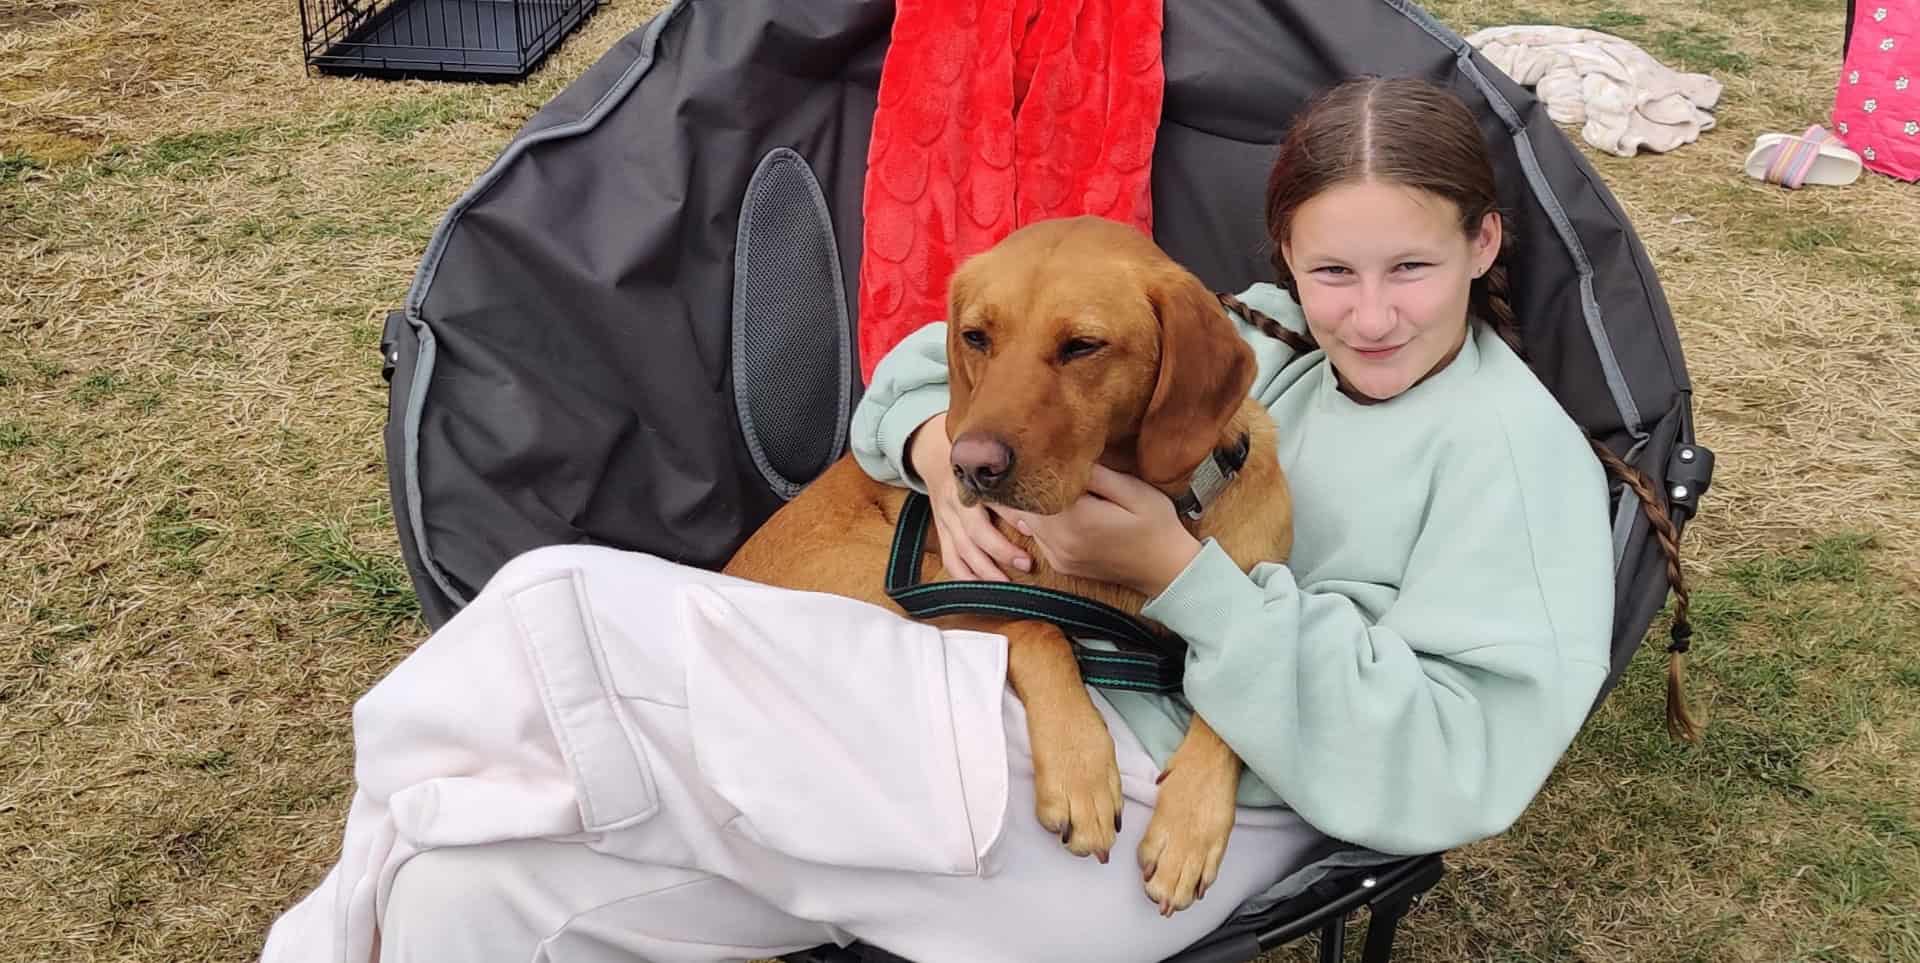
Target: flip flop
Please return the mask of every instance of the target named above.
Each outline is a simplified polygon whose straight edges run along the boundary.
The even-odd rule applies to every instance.
[[[1844,186],[1858,179],[1863,169],[1862,159],[1819,125],[1812,125],[1799,137],[1775,132],[1759,136],[1744,165],[1746,173],[1756,179],[1794,189],[1810,184],[1825,186]]]

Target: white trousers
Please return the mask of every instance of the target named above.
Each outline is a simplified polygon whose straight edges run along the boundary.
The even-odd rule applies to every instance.
[[[481,595],[355,706],[357,788],[339,866],[272,929],[264,961],[619,961],[623,963],[754,959],[856,938],[919,962],[1160,960],[1207,934],[1241,902],[1298,867],[1321,837],[1286,809],[1241,809],[1217,881],[1193,908],[1163,919],[1144,891],[1134,850],[1151,817],[1158,768],[1096,693],[1117,746],[1125,803],[1111,863],[1074,856],[1036,820],[1024,711],[1006,686],[1003,637],[937,629],[849,599],[768,588],[632,553],[571,546],[538,550],[507,565]]]

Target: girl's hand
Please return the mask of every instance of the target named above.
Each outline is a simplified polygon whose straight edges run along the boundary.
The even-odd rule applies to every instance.
[[[951,443],[946,430],[944,412],[925,421],[909,439],[908,459],[928,490],[943,565],[949,577],[962,580],[1009,581],[1001,566],[1030,572],[1032,561],[997,529],[985,505],[963,506],[958,497],[958,483],[951,466]]]
[[[1057,515],[1045,516],[1003,510],[1021,532],[1034,538],[1042,555],[1051,567],[1065,574],[1117,583],[1153,598],[1165,589],[1200,551],[1201,543],[1183,527],[1169,497],[1141,480],[1095,464],[1089,480],[1088,493]]]

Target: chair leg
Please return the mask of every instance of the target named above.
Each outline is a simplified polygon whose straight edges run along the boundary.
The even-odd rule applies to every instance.
[[[1346,915],[1326,921],[1320,930],[1318,959],[1320,963],[1342,963],[1344,955],[1346,930],[1345,931]]]
[[[1397,899],[1375,903],[1371,908],[1370,918],[1362,955],[1363,963],[1390,963],[1397,926],[1418,899],[1418,895],[1408,895]]]

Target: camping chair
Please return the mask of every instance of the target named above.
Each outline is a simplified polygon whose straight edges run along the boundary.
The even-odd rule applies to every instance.
[[[760,522],[845,450],[848,417],[861,389],[855,345],[865,154],[894,7],[885,0],[682,0],[625,38],[541,109],[452,208],[434,235],[403,306],[389,316],[382,349],[391,402],[385,437],[392,503],[403,553],[429,627],[442,626],[510,558],[544,544],[594,542],[717,569]],[[1710,478],[1711,453],[1694,442],[1688,377],[1669,309],[1641,243],[1608,189],[1534,99],[1426,13],[1400,0],[1186,0],[1164,4],[1165,101],[1151,170],[1156,240],[1215,290],[1233,292],[1270,277],[1259,196],[1289,117],[1314,90],[1356,73],[1419,75],[1450,86],[1477,111],[1494,152],[1517,245],[1512,266],[1515,298],[1533,364],[1575,420],[1662,486],[1678,524],[1690,518]],[[1441,853],[1403,859],[1335,844],[1176,960],[1237,962],[1318,931],[1324,960],[1338,959],[1347,916],[1369,907],[1368,961],[1388,960],[1396,921],[1444,872]],[[1669,592],[1665,566],[1637,497],[1612,493],[1618,591],[1610,672],[1599,698],[1614,688]],[[859,944],[793,955],[795,963],[889,958]]]

